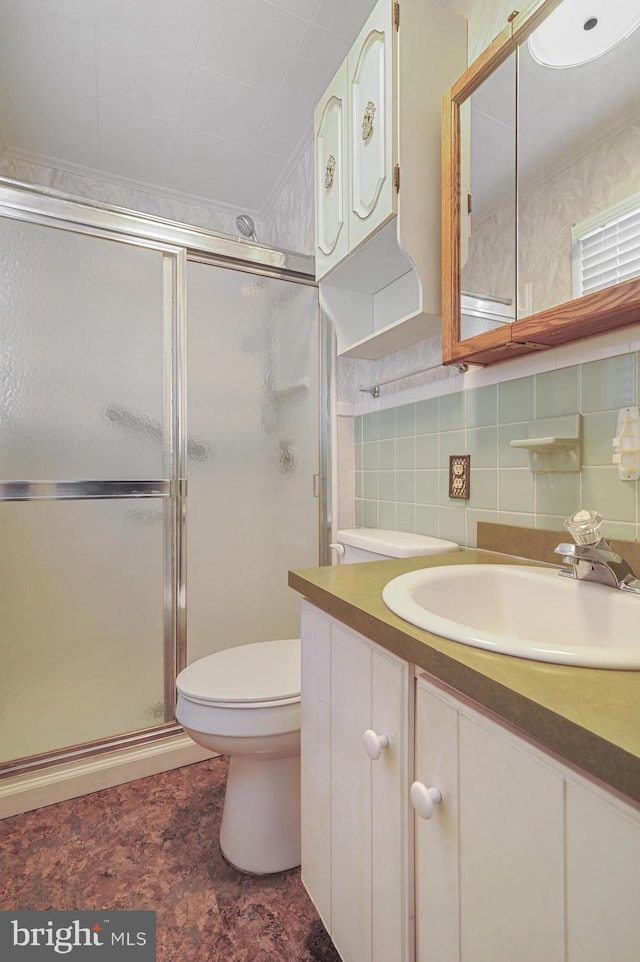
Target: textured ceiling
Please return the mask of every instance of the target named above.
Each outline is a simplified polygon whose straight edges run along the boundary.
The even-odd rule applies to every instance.
[[[263,215],[311,137],[313,108],[356,37],[376,0],[0,0],[0,134],[3,152],[10,156],[92,174],[133,186],[142,185],[223,208]]]

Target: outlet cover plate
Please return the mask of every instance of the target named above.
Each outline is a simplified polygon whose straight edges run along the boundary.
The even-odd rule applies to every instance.
[[[470,494],[470,455],[450,455],[449,460],[449,498],[469,500]]]

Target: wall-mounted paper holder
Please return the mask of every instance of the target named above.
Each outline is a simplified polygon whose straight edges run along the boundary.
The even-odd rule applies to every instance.
[[[617,424],[616,437],[613,438],[613,463],[618,465],[619,476],[621,480],[637,480],[640,476],[640,415],[638,407],[627,407],[619,410]]]
[[[533,473],[564,473],[579,472],[581,468],[581,414],[534,420],[529,423],[529,437],[511,440],[511,447],[529,450],[530,468]]]

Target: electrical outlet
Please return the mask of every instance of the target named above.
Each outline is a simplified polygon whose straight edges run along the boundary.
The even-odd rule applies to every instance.
[[[449,460],[449,498],[456,499],[463,499],[468,500],[470,496],[470,455],[450,455]]]

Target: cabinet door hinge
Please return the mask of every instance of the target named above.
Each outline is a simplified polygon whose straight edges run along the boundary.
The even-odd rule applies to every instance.
[[[400,3],[396,0],[393,4],[393,24],[396,30],[400,29],[399,28],[400,20]]]
[[[396,192],[399,192],[400,186],[400,169],[399,165],[395,165],[393,175],[393,181]]]
[[[471,193],[467,193],[467,213],[470,215],[472,212],[472,197]]]

